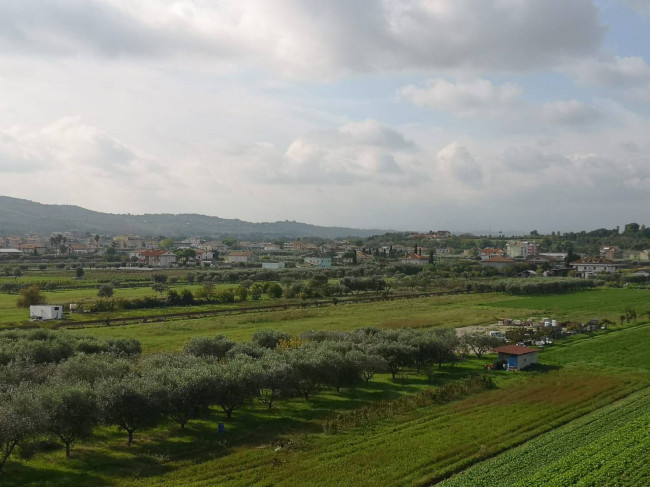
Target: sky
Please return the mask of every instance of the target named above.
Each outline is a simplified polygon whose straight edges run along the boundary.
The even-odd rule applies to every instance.
[[[112,213],[196,213],[254,221],[296,220],[314,224],[402,230],[501,231],[560,231],[610,228],[630,222],[650,223],[650,0],[4,0],[0,2],[0,194],[52,204],[72,204]]]

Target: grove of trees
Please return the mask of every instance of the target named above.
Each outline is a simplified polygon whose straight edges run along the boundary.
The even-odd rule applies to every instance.
[[[294,338],[283,332],[274,330],[258,330],[249,342],[236,343],[224,336],[194,337],[186,343],[182,352],[157,354],[141,357],[139,341],[133,339],[103,340],[56,331],[45,330],[0,332],[0,471],[18,444],[29,439],[48,435],[60,442],[69,458],[75,443],[91,436],[96,425],[112,425],[123,431],[128,446],[137,440],[138,431],[170,420],[182,429],[191,421],[210,414],[217,407],[227,420],[248,403],[257,401],[271,410],[278,398],[301,397],[308,400],[324,388],[351,388],[370,381],[376,372],[390,372],[395,378],[407,368],[421,369],[455,361],[460,344],[453,330],[436,329],[421,331],[365,328],[349,332],[309,332]]]

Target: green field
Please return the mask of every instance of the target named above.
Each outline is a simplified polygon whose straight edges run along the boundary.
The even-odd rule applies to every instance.
[[[606,318],[616,323],[627,307],[635,309],[639,315],[645,314],[650,311],[649,291],[645,289],[623,288],[600,288],[590,291],[565,294],[504,299],[497,303],[489,303],[488,306],[508,309],[514,316],[524,317],[533,316],[551,316],[563,320],[587,320],[591,318],[601,319]]]
[[[578,365],[594,369],[607,368],[617,368],[622,367],[634,370],[650,370],[650,353],[648,349],[648,339],[650,335],[650,324],[642,324],[615,332],[587,338],[583,335],[568,343],[558,343],[544,352],[545,362],[551,364],[565,365],[569,364]]]
[[[440,485],[446,487],[493,486],[511,486],[524,487],[534,485],[556,486],[577,485],[609,486],[646,485],[650,475],[650,467],[647,456],[650,449],[650,389],[646,389],[530,441],[520,446],[470,468]]]
[[[154,309],[123,310],[107,313],[65,313],[66,323],[71,322],[123,317],[167,314],[188,311],[202,311],[226,307],[222,305],[203,305],[205,306],[181,307],[170,307]],[[79,305],[89,304],[101,300],[97,296],[97,287],[49,291],[41,291],[49,304],[66,305],[70,303],[75,303]],[[0,294],[0,326],[16,326],[22,324],[34,324],[29,322],[29,309],[17,308],[16,303],[18,295],[14,294]],[[112,299],[134,299],[150,296],[161,297],[161,294],[155,292],[150,286],[144,287],[116,288]],[[168,287],[176,290],[180,293],[183,289],[189,289],[194,293],[202,286],[198,285],[179,285]],[[214,286],[216,290],[237,287],[232,284],[222,284]]]
[[[394,328],[409,327],[454,327],[491,324],[504,317],[517,318],[549,315],[560,320],[587,320],[594,317],[615,319],[627,306],[640,310],[650,306],[650,291],[643,290],[607,288],[570,294],[538,297],[514,297],[495,294],[465,295],[456,295],[367,303],[351,303],[325,307],[263,312],[195,319],[188,319],[113,327],[88,328],[73,332],[93,335],[99,337],[134,337],[141,341],[145,352],[180,349],[185,341],[196,335],[223,334],[239,341],[248,340],[255,331],[261,328],[271,328],[285,331],[293,335],[310,330],[347,330],[363,327]]]
[[[29,458],[11,457],[0,480],[3,485],[179,486],[318,485],[427,485],[468,469],[447,482],[459,482],[484,464],[501,459],[505,473],[515,469],[513,462],[530,463],[520,450],[538,441],[551,445],[575,444],[575,450],[553,458],[552,446],[547,448],[548,462],[527,472],[532,482],[520,485],[548,485],[578,475],[572,466],[598,461],[613,471],[645,472],[633,462],[648,444],[628,423],[647,432],[648,416],[633,412],[648,409],[650,375],[650,358],[645,345],[650,342],[650,324],[641,323],[615,327],[590,335],[581,335],[560,341],[540,352],[540,369],[516,373],[492,372],[499,388],[444,404],[425,406],[367,422],[334,435],[324,433],[324,421],[332,411],[348,410],[414,394],[433,386],[424,375],[411,370],[394,381],[386,374],[378,374],[370,383],[354,389],[326,390],[307,401],[297,398],[279,400],[270,412],[257,401],[236,412],[221,436],[216,430],[224,416],[214,408],[209,418],[190,422],[184,432],[171,422],[136,433],[136,445],[128,449],[123,432],[100,426],[92,440],[78,442],[69,461],[58,447]],[[517,298],[500,295],[460,295],[278,311],[119,326],[86,328],[67,332],[104,337],[135,337],[142,341],[145,353],[179,349],[192,336],[222,333],[238,340],[247,340],[259,328],[281,329],[295,335],[309,329],[348,330],[364,326],[395,327],[460,326],[492,323],[499,317],[553,316],[558,319],[583,320],[617,315],[628,306],[641,312],[648,303],[648,291],[628,289],[601,289],[567,295]],[[433,373],[437,383],[483,372],[482,365],[493,358],[467,360]],[[591,485],[640,485],[634,479],[618,476],[619,484],[594,477]],[[619,408],[629,412],[629,423],[613,421]],[[590,422],[609,424],[608,428],[589,428]],[[452,485],[501,485],[488,482]],[[619,441],[627,434],[636,442]],[[606,455],[608,443],[617,451]],[[581,435],[593,439],[580,444]],[[557,478],[549,467],[557,465]]]

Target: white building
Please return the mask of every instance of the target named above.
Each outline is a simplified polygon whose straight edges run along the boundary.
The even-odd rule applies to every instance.
[[[314,266],[322,268],[330,268],[332,264],[332,260],[331,257],[319,257],[321,256],[316,257],[312,256],[313,257],[305,257],[304,260],[305,263]]]
[[[257,255],[253,254],[252,252],[240,251],[232,251],[227,257],[226,259],[228,263],[245,263],[256,262],[258,259]]]
[[[535,256],[539,255],[539,244],[534,242],[522,241],[512,241],[506,244],[506,256],[509,258],[525,258],[532,255]]]
[[[262,268],[265,269],[276,269],[274,270],[280,269],[284,269],[285,267],[285,262],[263,262],[262,264]]]
[[[139,257],[141,262],[145,263],[150,266],[155,267],[170,267],[177,262],[176,256],[173,252],[169,251],[157,250],[146,250],[139,253]]]
[[[209,250],[197,250],[196,253],[196,258],[200,261],[209,261],[213,260],[214,256],[214,255],[213,251]]]
[[[63,306],[59,305],[31,305],[30,308],[30,320],[46,320],[63,319]]]
[[[610,260],[602,257],[585,257],[570,264],[576,272],[576,276],[587,278],[592,275],[602,272],[611,273],[615,273],[619,266]]]
[[[402,264],[410,265],[423,266],[429,264],[429,257],[417,254],[409,254],[399,259],[399,263]]]

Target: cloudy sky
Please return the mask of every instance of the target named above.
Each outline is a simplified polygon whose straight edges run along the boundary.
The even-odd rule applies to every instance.
[[[316,224],[400,229],[469,231],[554,230],[609,228],[633,221],[650,224],[650,0],[4,0],[0,2],[0,194],[49,203],[74,204],[105,212],[193,212],[252,221],[297,220]]]

